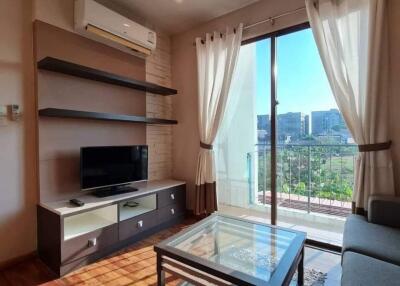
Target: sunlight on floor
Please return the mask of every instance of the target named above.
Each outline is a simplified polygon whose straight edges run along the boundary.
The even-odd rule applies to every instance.
[[[345,220],[342,218],[312,213],[309,214],[305,212],[288,209],[284,209],[278,208],[278,225],[284,227],[302,231],[307,233],[307,238],[320,241],[331,244],[341,246],[342,242],[344,224]],[[266,223],[270,224],[270,209],[267,207],[244,208],[224,205],[219,205],[219,213],[240,217],[255,221]]]

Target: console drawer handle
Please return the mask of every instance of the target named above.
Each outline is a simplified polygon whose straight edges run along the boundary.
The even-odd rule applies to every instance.
[[[143,226],[143,221],[141,220],[137,222],[137,224],[138,228],[142,228]]]
[[[171,214],[174,215],[175,213],[175,211],[172,207],[171,212]]]
[[[93,247],[97,245],[97,238],[91,238],[93,239],[89,239],[88,242],[88,247]]]
[[[173,193],[170,195],[170,196],[172,200],[175,200],[175,197]]]

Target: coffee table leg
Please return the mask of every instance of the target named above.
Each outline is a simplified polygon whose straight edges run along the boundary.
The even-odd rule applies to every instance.
[[[296,283],[300,286],[303,286],[304,284],[304,246],[301,253],[300,263],[299,261],[298,268],[298,283]]]
[[[162,268],[162,255],[158,253],[157,254],[157,285],[160,286],[164,286],[165,284],[165,273]]]

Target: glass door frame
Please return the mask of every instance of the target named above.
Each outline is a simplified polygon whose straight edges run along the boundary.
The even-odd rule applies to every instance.
[[[276,43],[278,37],[310,28],[309,22],[305,22],[293,26],[265,34],[242,41],[241,45],[245,45],[266,39],[271,39],[270,51],[271,59],[270,69],[271,79],[270,77],[271,85],[270,107],[271,121],[271,159],[270,173],[271,187],[271,225],[277,225],[277,138],[276,134],[277,126],[277,106],[279,103],[277,97],[277,65],[276,61],[277,55],[277,50]]]
[[[277,58],[277,38],[289,34],[310,28],[311,28],[308,21],[285,28],[241,41],[243,45],[250,44],[262,40],[267,39],[271,40],[270,50],[271,62],[269,67],[271,72],[270,80],[271,92],[270,104],[271,124],[271,165],[270,169],[271,183],[271,225],[277,225],[277,147],[277,105],[279,104],[277,96],[277,73],[278,69],[276,60]],[[305,242],[309,245],[338,253],[343,249],[339,246],[307,238]],[[265,175],[268,176],[267,172]]]

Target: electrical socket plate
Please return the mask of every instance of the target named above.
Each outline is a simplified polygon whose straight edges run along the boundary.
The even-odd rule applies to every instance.
[[[0,126],[6,126],[8,122],[8,117],[7,119],[8,114],[8,110],[7,105],[0,105]]]

